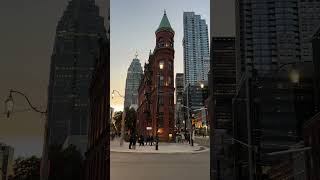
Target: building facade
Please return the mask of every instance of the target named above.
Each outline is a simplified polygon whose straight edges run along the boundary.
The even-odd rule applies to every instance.
[[[175,83],[176,100],[176,104],[183,104],[183,99],[184,83],[184,74],[182,73],[176,73]]]
[[[182,130],[180,129],[185,127],[184,114],[184,108],[180,106],[183,105],[183,101],[184,87],[184,74],[182,73],[176,73],[175,84],[176,103],[175,108],[175,124],[178,130]]]
[[[131,64],[129,68],[128,67],[126,82],[125,93],[124,108],[129,107],[130,109],[131,105],[137,105],[138,103],[138,90],[143,73],[142,67],[141,66],[140,61],[137,57],[137,54],[136,57],[133,59]]]
[[[212,157],[213,161],[212,167],[213,171],[212,176],[216,179],[231,179],[233,176],[233,163],[234,157],[232,153],[227,154],[221,151],[224,147],[226,151],[230,151],[231,145],[227,139],[233,136],[233,99],[236,93],[236,64],[235,37],[212,37],[212,59],[210,71],[209,87],[210,91],[210,108],[211,113],[210,120],[211,124],[210,126],[212,130],[211,137],[212,145],[217,148],[214,148]],[[225,142],[224,144],[220,142]]]
[[[100,48],[99,55],[96,61],[95,70],[93,74],[90,89],[90,115],[89,126],[88,143],[86,155],[87,171],[87,180],[110,180],[110,153],[109,155],[110,147],[110,120],[111,116],[110,107],[110,90],[109,86],[110,82],[110,41],[105,37],[100,39]]]
[[[312,38],[312,37],[317,30],[320,24],[320,1],[316,0],[311,0],[305,1],[307,0],[299,0],[299,14],[300,12],[299,21],[299,25],[301,41],[301,60],[311,62],[313,59]]]
[[[197,15],[193,12],[184,12],[183,16],[184,36],[183,44],[184,50],[184,76],[185,88],[188,84],[195,85],[201,82],[208,80],[208,74],[210,66],[209,44],[208,35],[208,28],[205,20],[200,17],[202,16]]]
[[[14,149],[6,144],[0,143],[0,180],[8,180],[9,176],[12,176],[14,172],[13,173],[14,157]]]
[[[318,162],[320,162],[320,156],[318,152],[320,152],[320,108],[319,110],[320,104],[320,67],[320,24],[318,28],[314,34],[312,38],[313,59],[314,75],[314,90],[315,110],[316,114],[308,121],[304,123],[303,128],[303,134],[304,138],[305,146],[312,148],[307,157],[307,180],[320,180],[320,174],[319,172],[320,166]]]
[[[87,125],[88,105],[89,89],[92,72],[94,68],[94,60],[98,53],[99,49],[98,39],[105,34],[104,22],[103,18],[99,16],[99,10],[93,1],[81,0],[82,1],[74,0],[69,3],[64,13],[57,26],[56,37],[51,61],[49,85],[48,114],[48,124],[50,135],[48,140],[50,144],[62,144],[68,135],[87,135]]]
[[[171,136],[174,132],[174,60],[174,31],[171,26],[166,13],[165,12],[158,28],[155,33],[156,35],[156,46],[152,54],[150,53],[148,64],[146,64],[144,74],[139,89],[139,97],[138,118],[138,133],[146,136],[148,132],[155,137],[158,133],[160,140],[169,141]],[[150,130],[146,131],[148,126]]]
[[[315,111],[318,112],[320,111],[320,24],[319,27],[315,34],[314,33],[312,40],[313,54],[313,58],[314,76],[314,81],[315,79],[314,87],[314,91],[315,107]]]
[[[68,4],[64,12],[57,25],[53,51],[51,58],[49,83],[48,90],[48,111],[45,140],[45,145],[43,153],[44,157],[42,161],[41,179],[46,180],[51,175],[48,173],[54,173],[49,170],[50,166],[49,163],[54,160],[50,158],[48,149],[52,146],[62,146],[66,141],[67,137],[78,137],[87,136],[88,127],[89,103],[88,104],[90,82],[91,82],[95,59],[99,53],[99,46],[98,39],[106,35],[106,31],[104,25],[104,19],[99,14],[99,10],[94,1],[88,0],[71,0]]]
[[[302,139],[301,130],[302,124],[313,115],[314,111],[313,105],[312,88],[312,75],[313,69],[310,63],[310,42],[307,37],[312,36],[311,30],[316,24],[316,9],[318,7],[312,7],[313,1],[291,0],[284,1],[280,0],[259,1],[251,0],[236,0],[236,57],[237,55],[236,67],[237,89],[239,93],[239,98],[235,105],[234,123],[236,127],[235,138],[239,139],[244,142],[249,142],[248,134],[250,132],[253,145],[257,146],[259,153],[264,154],[270,152],[284,150],[288,148],[282,145],[289,146],[296,143]],[[258,164],[258,169],[265,166],[273,166],[276,158],[258,156],[253,163]],[[238,150],[236,156],[236,162],[249,160],[244,150]],[[246,103],[239,101],[246,97],[249,103],[250,119],[248,124],[246,120]],[[293,71],[298,69],[300,77],[298,83],[291,80]],[[237,173],[238,178],[246,178],[247,172],[242,168],[243,174]],[[244,95],[247,89],[249,92],[249,96]],[[244,86],[247,78],[249,86]],[[251,129],[247,130],[247,125],[251,125]],[[235,172],[241,172],[240,169]]]
[[[139,134],[146,135],[153,135],[152,119],[151,102],[151,92],[152,84],[154,83],[152,79],[152,63],[154,60],[154,55],[150,52],[149,56],[148,63],[145,63],[144,68],[144,73],[142,77],[138,91],[138,99],[137,120],[137,129]]]
[[[307,165],[307,180],[319,180],[320,178],[320,171],[319,173],[320,166],[319,161],[320,163],[320,154],[319,156],[320,148],[320,113],[318,113],[303,125],[304,129],[303,134],[304,138],[305,146],[310,147],[311,147],[311,151],[306,154],[308,154],[306,163]]]

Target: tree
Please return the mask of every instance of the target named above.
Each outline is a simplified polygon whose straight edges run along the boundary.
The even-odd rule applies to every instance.
[[[49,152],[50,161],[50,165],[49,180],[71,180],[69,179],[84,180],[85,178],[85,164],[83,158],[81,154],[74,145],[70,145],[65,149],[63,149],[59,146],[54,146],[50,147]]]
[[[136,129],[137,113],[135,109],[134,108],[130,108],[130,110],[127,106],[126,111],[126,115],[125,124],[126,130],[130,130],[131,132],[135,132],[136,130]]]
[[[14,172],[14,177],[13,175],[12,180],[39,180],[40,178],[40,158],[39,158],[35,156],[33,156],[26,158],[20,157],[15,160],[13,168]]]
[[[125,125],[125,131],[135,131],[136,124],[137,118],[137,113],[135,109],[134,108],[130,108],[130,110],[127,106],[125,110],[126,110]],[[123,113],[122,111],[118,111],[117,113],[116,111],[114,117],[116,129],[119,131],[117,132],[121,132],[121,128],[122,114]]]
[[[121,132],[121,128],[122,114],[124,112],[120,111],[116,111],[118,112],[115,112],[114,116],[115,124],[116,132],[119,133]]]

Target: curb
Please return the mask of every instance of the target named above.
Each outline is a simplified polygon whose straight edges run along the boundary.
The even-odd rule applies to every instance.
[[[199,149],[189,152],[162,152],[152,151],[148,152],[140,151],[131,150],[133,151],[123,150],[114,150],[110,149],[110,152],[123,153],[128,153],[145,154],[197,154],[205,152],[207,152],[211,149],[203,146],[199,146]]]

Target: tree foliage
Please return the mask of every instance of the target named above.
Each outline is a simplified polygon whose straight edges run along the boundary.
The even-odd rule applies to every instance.
[[[137,118],[137,113],[135,109],[134,108],[130,108],[130,110],[127,106],[125,110],[126,111],[125,124],[125,130],[128,131],[135,131]],[[119,112],[115,112],[114,118],[116,127],[119,133],[121,130],[121,126],[122,116],[123,112],[121,111],[117,111]]]
[[[122,113],[124,112],[120,111],[116,111],[118,112],[115,112],[114,117],[115,122],[116,132],[119,133],[121,132],[121,127]]]
[[[136,126],[137,117],[137,113],[135,109],[133,108],[126,108],[126,120],[125,122],[126,130],[130,130],[131,132],[135,132]]]
[[[36,157],[37,156],[32,156],[26,158],[20,157],[15,160],[13,168],[14,172],[14,174],[11,179],[14,180],[39,180],[40,178],[40,162],[41,164],[40,158]]]

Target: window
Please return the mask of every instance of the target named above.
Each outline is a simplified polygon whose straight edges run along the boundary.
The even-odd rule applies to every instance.
[[[170,76],[169,75],[168,80],[167,86],[173,86],[173,82]]]
[[[169,105],[174,105],[174,99],[173,95],[170,95],[169,98]]]
[[[163,38],[159,38],[158,41],[158,48],[164,47],[164,42]]]
[[[159,100],[159,104],[161,107],[164,103],[164,98],[162,94],[159,94],[159,98],[158,96]]]
[[[162,75],[160,75],[160,80],[159,78],[160,82],[159,81],[160,86],[164,86],[164,76]]]
[[[169,71],[173,71],[173,65],[172,60],[169,60],[168,63],[168,67]]]
[[[163,60],[162,59],[159,63],[159,69],[162,70],[164,69],[164,65],[165,65]]]
[[[158,118],[158,124],[159,128],[162,128],[164,126],[163,117],[163,112],[160,112]]]

